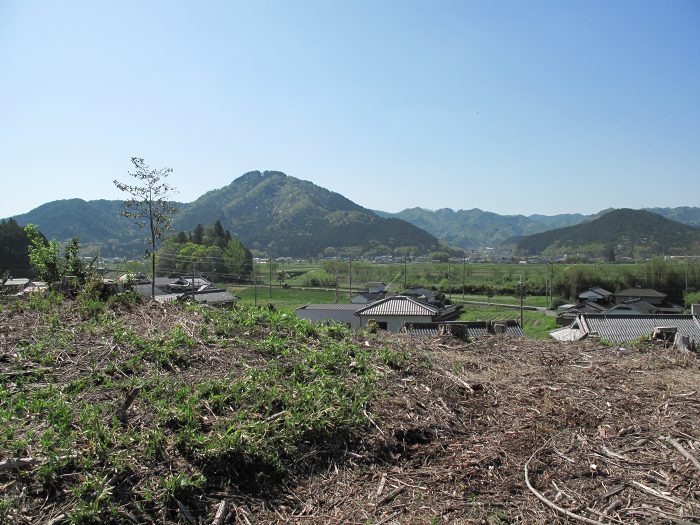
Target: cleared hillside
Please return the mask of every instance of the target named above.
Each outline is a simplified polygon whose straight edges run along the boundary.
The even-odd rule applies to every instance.
[[[36,297],[28,303],[4,304],[0,316],[0,521],[7,523],[320,523],[568,523],[555,506],[596,523],[691,523],[700,513],[700,472],[692,461],[698,459],[700,406],[695,400],[700,371],[697,356],[647,344],[637,348],[572,345],[491,338],[466,343],[448,338],[428,339],[350,332],[340,327],[318,327],[266,308],[243,308],[229,312],[150,303],[41,300]]]

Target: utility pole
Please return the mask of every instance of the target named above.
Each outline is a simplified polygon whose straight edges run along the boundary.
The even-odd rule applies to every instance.
[[[194,297],[195,283],[195,266],[196,264],[193,260],[192,267],[192,276],[191,289],[192,297]]]
[[[349,262],[349,297],[352,297],[352,264],[353,258],[351,254]]]
[[[462,300],[464,300],[465,296],[465,286],[466,266],[466,253],[463,253],[463,259],[462,257],[463,262],[462,281]]]
[[[269,297],[271,300],[272,296],[272,267],[271,254],[268,255],[269,275]]]
[[[335,302],[336,304],[339,302],[338,277],[338,270],[336,266],[335,275]]]
[[[254,262],[254,291],[254,306],[258,307],[257,306],[257,282],[258,270],[257,263]]]
[[[451,275],[451,263],[448,259],[448,282],[449,296],[450,302],[452,299],[452,294]]]
[[[521,273],[519,282],[520,288],[520,323],[521,329],[524,329],[523,326],[523,285],[522,274]]]
[[[408,256],[404,255],[404,292],[407,288],[407,257]]]

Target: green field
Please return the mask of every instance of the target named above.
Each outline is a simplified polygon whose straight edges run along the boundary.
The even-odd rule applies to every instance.
[[[274,283],[272,287],[259,285],[256,292],[255,287],[251,286],[228,287],[229,291],[241,297],[241,304],[252,305],[256,304],[261,305],[272,304],[279,309],[284,309],[292,311],[301,306],[311,303],[330,303],[335,302],[335,292],[324,289],[303,289],[293,288],[285,289],[280,287]],[[339,302],[348,302],[347,295],[339,294]]]
[[[671,260],[653,259],[644,263],[523,264],[418,262],[383,264],[360,261],[323,260],[311,263],[273,263],[272,268],[264,263],[255,265],[259,281],[269,282],[270,272],[274,283],[286,283],[294,286],[311,287],[335,287],[336,281],[341,288],[361,289],[367,282],[380,281],[388,284],[391,291],[399,292],[406,287],[421,286],[447,294],[452,293],[453,299],[464,294],[471,300],[482,300],[492,296],[491,302],[514,303],[522,281],[527,306],[546,306],[548,302],[544,297],[549,294],[556,303],[570,302],[580,292],[591,286],[601,286],[612,291],[638,286],[663,290],[678,302],[682,301],[684,290],[700,290],[700,260]]]

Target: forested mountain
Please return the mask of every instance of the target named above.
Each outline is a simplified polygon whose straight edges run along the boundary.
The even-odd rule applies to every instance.
[[[451,245],[466,249],[472,249],[498,245],[509,237],[533,234],[555,228],[577,224],[594,217],[580,214],[564,214],[552,216],[540,215],[502,215],[477,209],[463,210],[454,210],[447,208],[434,211],[418,208],[410,208],[394,214],[378,212],[381,216],[400,218],[432,234]]]
[[[270,171],[264,172],[254,171],[241,176],[226,187],[207,193],[183,209],[175,224],[179,228],[199,223],[210,224],[218,219],[235,236],[252,249],[271,252],[276,255],[316,255],[329,246],[340,251],[353,248],[359,253],[389,253],[395,248],[412,247],[416,253],[424,253],[437,249],[439,243],[435,237],[403,220],[382,218],[339,194],[279,172]]]
[[[685,207],[667,208],[644,208],[647,210],[673,220],[695,227],[700,227],[700,207],[693,207],[683,206]]]
[[[700,229],[683,224],[644,210],[618,209],[609,212],[594,220],[577,225],[539,233],[522,238],[516,244],[516,251],[525,254],[558,253],[582,251],[604,254],[611,258],[615,256],[630,256],[639,257],[666,254],[689,254],[697,251],[700,240]]]
[[[74,237],[79,238],[82,247],[90,251],[100,250],[103,256],[120,256],[142,254],[145,248],[143,240],[144,232],[132,221],[120,216],[122,209],[122,201],[110,200],[101,200],[85,201],[81,199],[70,199],[50,202],[42,205],[27,213],[13,217],[20,225],[31,223],[36,225],[49,238],[64,242]]]
[[[401,248],[417,253],[426,253],[438,249],[438,239],[452,246],[468,249],[496,246],[507,240],[518,241],[520,237],[592,221],[608,211],[604,210],[597,214],[521,215],[502,215],[477,209],[463,210],[442,209],[435,211],[418,208],[407,209],[395,214],[368,210],[338,194],[280,172],[264,172],[254,171],[241,176],[226,187],[208,192],[190,204],[174,203],[181,210],[173,225],[178,230],[191,230],[198,224],[213,224],[218,220],[236,237],[252,249],[281,256],[315,256],[329,248],[338,253],[386,254]],[[143,232],[131,221],[120,216],[121,201],[69,199],[48,203],[15,218],[20,225],[34,223],[50,238],[64,241],[78,236],[82,246],[93,254],[98,248],[103,256],[131,256],[144,252]],[[649,211],[692,226],[700,226],[700,207],[680,207],[676,208],[653,208]]]
[[[173,203],[181,209],[174,222],[175,230],[192,230],[198,224],[214,224],[217,220],[248,247],[280,256],[316,256],[331,247],[338,252],[369,253],[385,254],[402,247],[417,253],[426,253],[438,249],[439,241],[433,236],[403,220],[382,218],[338,194],[280,172],[255,172],[243,175],[224,188],[211,191],[189,204]],[[94,252],[99,247],[103,256],[130,256],[144,252],[143,231],[137,228],[134,222],[119,215],[122,208],[121,201],[71,199],[48,203],[15,218],[20,225],[34,223],[50,238],[64,241],[77,236],[83,247]]]
[[[400,218],[425,230],[448,244],[466,249],[482,248],[488,246],[495,246],[505,242],[517,241],[521,237],[564,227],[572,226],[597,219],[612,209],[607,209],[591,215],[579,214],[559,214],[550,216],[540,214],[526,215],[502,215],[477,209],[461,210],[454,210],[447,208],[434,211],[421,208],[410,208],[397,213],[391,213],[376,211],[380,216]],[[690,226],[700,227],[700,207],[679,207],[677,208],[650,208],[649,211]]]

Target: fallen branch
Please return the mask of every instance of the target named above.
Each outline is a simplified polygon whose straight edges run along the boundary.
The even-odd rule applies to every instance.
[[[211,525],[223,525],[226,515],[228,511],[228,500],[224,499],[220,503],[218,507],[214,518]]]
[[[379,500],[376,505],[378,507],[394,499],[406,490],[406,486],[403,485],[392,491]]]
[[[0,462],[0,471],[16,469],[21,469],[30,468],[47,462],[51,458],[44,458],[29,457],[25,458],[10,458]],[[75,459],[77,455],[67,455],[55,458],[59,461],[70,459]]]
[[[541,449],[541,448],[532,454],[532,455],[526,462],[524,466],[524,474],[525,482],[529,490],[541,501],[546,505],[560,513],[570,518],[592,525],[606,525],[601,522],[584,517],[571,512],[557,505],[548,499],[538,491],[534,487],[530,482],[529,477],[529,465],[531,461]]]
[[[663,439],[669,442],[674,448],[686,458],[700,471],[700,461],[696,458],[688,451],[677,441],[671,437],[663,438]]]

